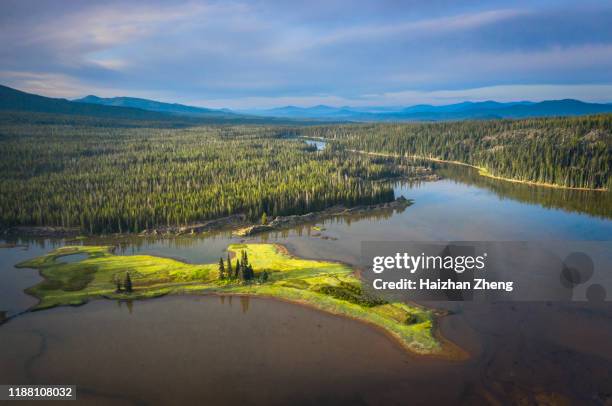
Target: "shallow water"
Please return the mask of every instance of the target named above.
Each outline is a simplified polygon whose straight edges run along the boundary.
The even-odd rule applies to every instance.
[[[174,297],[122,304],[98,301],[81,308],[64,308],[28,314],[4,326],[0,338],[1,348],[17,348],[0,359],[0,381],[76,384],[84,398],[104,400],[119,399],[130,403],[221,404],[356,404],[388,397],[387,384],[403,385],[414,380],[425,382],[437,372],[449,373],[458,366],[438,361],[421,369],[422,360],[411,358],[382,333],[351,320],[340,318],[299,306],[270,300],[244,297]],[[455,390],[444,395],[450,400],[461,390],[460,385],[448,383]]]
[[[572,303],[433,303],[454,312],[439,323],[442,334],[468,350],[473,358],[461,363],[411,357],[375,328],[294,305],[262,299],[227,298],[209,297],[172,297],[128,304],[100,300],[78,308],[63,308],[23,315],[0,327],[0,346],[11,349],[0,356],[0,382],[77,383],[84,398],[129,403],[210,402],[214,404],[405,404],[407,399],[413,404],[479,404],[491,399],[533,402],[546,399],[559,403],[560,395],[580,404],[602,404],[612,393],[609,372],[612,368],[612,304]],[[296,255],[312,258],[328,258],[358,264],[361,241],[374,240],[612,240],[612,222],[605,207],[609,202],[596,192],[574,194],[558,189],[545,190],[524,185],[499,186],[499,181],[484,181],[468,170],[442,168],[448,178],[438,182],[396,186],[396,193],[415,200],[404,212],[327,220],[317,224],[319,230],[307,225],[294,230],[267,234],[247,239],[285,243]],[[168,239],[94,239],[86,243],[113,243],[121,248],[116,252],[128,255],[140,252],[172,257],[194,263],[218,261],[228,243],[239,241],[225,232],[205,238],[183,237]],[[35,302],[21,291],[40,279],[34,271],[13,268],[13,264],[46,252],[63,241],[42,241],[22,247],[0,249],[0,309],[12,314],[31,306]],[[586,199],[593,204],[580,205]]]

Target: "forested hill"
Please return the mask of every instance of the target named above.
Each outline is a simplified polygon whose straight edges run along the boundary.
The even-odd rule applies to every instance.
[[[109,106],[128,107],[142,109],[152,111],[168,113],[182,115],[200,117],[247,118],[247,116],[234,113],[230,111],[206,108],[184,105],[176,103],[166,103],[153,100],[139,98],[127,97],[99,98],[101,97],[90,95],[80,99],[72,100],[75,102]]]
[[[8,87],[0,85],[0,111],[23,112],[33,112],[88,116],[123,119],[166,120],[173,118],[168,115],[141,109],[124,107],[106,106],[93,104],[77,103],[64,99],[46,97],[24,92]]]
[[[382,124],[322,126],[301,129],[295,133],[303,136],[328,138],[333,149],[348,149],[402,155],[416,155],[461,162],[484,168],[492,175],[522,181],[544,183],[567,187],[605,189],[612,190],[612,114],[578,117],[510,120],[474,121],[410,124]]]
[[[115,126],[119,127],[148,126],[182,126],[208,124],[238,124],[293,123],[297,121],[286,119],[278,120],[273,118],[255,117],[211,110],[206,114],[180,114],[176,111],[158,106],[157,111],[125,105],[116,106],[93,103],[84,103],[57,98],[51,98],[24,92],[8,87],[0,85],[0,111],[3,121],[20,122],[60,123],[77,122],[84,123],[86,117],[89,125]]]

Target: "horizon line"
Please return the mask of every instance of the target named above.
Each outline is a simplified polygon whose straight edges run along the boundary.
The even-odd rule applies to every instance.
[[[599,99],[595,100],[589,100],[585,98],[568,96],[523,98],[510,99],[496,98],[479,97],[453,98],[446,96],[447,100],[414,101],[403,103],[374,103],[368,104],[326,103],[322,102],[309,104],[305,103],[282,103],[267,106],[231,107],[225,105],[213,107],[215,99],[204,101],[169,101],[164,97],[134,95],[108,96],[100,96],[95,92],[88,92],[83,96],[59,96],[31,89],[24,90],[5,84],[0,85],[22,92],[50,98],[63,99],[73,102],[92,96],[103,99],[132,98],[168,104],[173,104],[204,109],[242,111],[261,111],[286,108],[308,109],[318,107],[326,107],[340,109],[403,108],[422,106],[442,107],[465,103],[481,103],[492,102],[501,104],[534,103],[569,100],[592,104],[601,104],[605,105],[612,104],[612,100],[603,101]],[[408,91],[392,93],[383,93],[382,95],[398,94],[410,92],[416,94],[452,93],[481,91],[506,87],[546,87],[550,88],[579,87],[609,88],[612,92],[612,85],[603,84],[599,85],[502,85],[458,90],[418,91]],[[246,96],[242,98],[231,99],[234,101],[258,99],[275,99],[274,97],[252,96]],[[280,96],[281,99],[292,98],[292,96]],[[364,100],[361,97],[352,101]]]

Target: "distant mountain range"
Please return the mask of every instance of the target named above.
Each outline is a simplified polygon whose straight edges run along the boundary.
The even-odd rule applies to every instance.
[[[91,104],[77,103],[64,99],[46,97],[24,92],[8,87],[0,85],[0,111],[29,112],[47,113],[71,115],[90,116],[105,118],[124,119],[158,120],[165,118],[159,114],[148,110],[123,107],[106,106]]]
[[[8,87],[0,85],[0,112],[29,113],[43,113],[66,116],[92,117],[98,119],[104,119],[106,124],[121,120],[136,121],[143,125],[149,122],[160,122],[169,125],[187,125],[217,123],[285,123],[289,120],[278,120],[273,118],[243,115],[231,112],[165,103],[143,99],[129,98],[120,98],[106,99],[90,96],[78,101],[71,101],[66,99],[46,97],[24,92]]]
[[[520,118],[533,117],[562,116],[569,116],[612,112],[612,104],[606,104],[588,103],[571,99],[536,102],[526,101],[503,103],[493,101],[475,102],[465,102],[440,106],[426,105],[416,105],[404,108],[380,107],[355,108],[351,107],[333,107],[322,105],[306,108],[290,106],[265,110],[248,110],[248,114],[272,117],[323,119],[329,120],[368,121],[432,121],[478,119]]]
[[[317,121],[332,122],[355,121],[359,122],[400,121],[433,121],[479,119],[517,118],[557,116],[571,116],[612,112],[612,104],[588,103],[571,99],[532,102],[526,101],[503,103],[493,101],[475,102],[465,102],[440,106],[426,105],[416,105],[408,107],[387,107],[383,106],[363,107],[334,107],[323,105],[308,107],[287,106],[278,108],[258,110],[234,111],[226,109],[211,109],[130,97],[101,98],[91,95],[80,99],[72,100],[45,97],[24,92],[0,85],[0,111],[35,112],[98,117],[108,119],[171,121],[181,120],[186,123],[300,123]]]
[[[73,100],[73,102],[109,106],[126,107],[159,112],[198,117],[204,116],[209,117],[220,117],[233,118],[244,117],[244,114],[239,114],[226,110],[220,110],[198,107],[190,106],[174,103],[165,103],[146,99],[126,97],[102,98],[92,95],[83,98]]]

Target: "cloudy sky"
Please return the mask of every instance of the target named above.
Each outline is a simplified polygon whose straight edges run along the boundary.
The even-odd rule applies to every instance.
[[[466,1],[450,0],[358,1],[313,0],[305,1],[154,1],[2,0],[0,6],[0,83],[23,90],[49,96],[74,98],[90,94],[102,96],[133,96],[212,107],[248,108],[292,105],[407,105],[421,103],[443,104],[466,100],[534,100],[568,98],[612,102],[612,2],[548,0]]]

